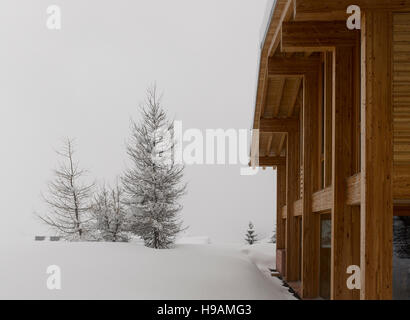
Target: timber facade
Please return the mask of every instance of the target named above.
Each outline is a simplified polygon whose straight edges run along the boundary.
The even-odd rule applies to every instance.
[[[253,126],[254,132],[251,166],[272,167],[277,170],[277,269],[285,280],[304,299],[392,299],[394,295],[394,284],[410,283],[410,274],[394,280],[394,220],[410,216],[410,0],[275,0],[261,51],[258,84]],[[361,8],[361,28],[350,30],[347,26],[347,8],[354,3]],[[357,269],[360,275],[353,288],[346,284]],[[401,296],[408,293],[409,288],[400,288]]]

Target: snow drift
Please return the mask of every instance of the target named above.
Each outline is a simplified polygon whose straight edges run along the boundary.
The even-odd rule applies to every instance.
[[[21,245],[1,244],[0,249],[1,262],[0,267],[0,299],[174,299],[294,299],[277,279],[267,279],[258,269],[254,263],[235,246],[203,245],[179,245],[173,250],[155,250],[133,243],[95,243],[39,242]],[[46,271],[49,265],[58,265],[61,270],[61,290],[47,290],[46,281],[49,276]]]

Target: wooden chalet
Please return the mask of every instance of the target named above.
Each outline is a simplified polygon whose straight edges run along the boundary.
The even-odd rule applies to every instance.
[[[259,73],[253,128],[260,138],[253,140],[253,154],[259,154],[250,161],[252,166],[271,167],[277,170],[277,269],[286,282],[297,291],[302,299],[393,299],[396,285],[401,286],[399,299],[410,292],[410,273],[394,279],[394,218],[410,216],[410,0],[275,0],[261,50]],[[361,8],[361,30],[347,28],[347,8],[354,3]],[[354,289],[348,287],[349,277],[354,274],[350,266],[360,266],[360,283],[354,283]]]

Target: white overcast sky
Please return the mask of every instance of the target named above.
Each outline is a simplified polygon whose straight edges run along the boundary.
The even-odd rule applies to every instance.
[[[0,191],[1,236],[25,238],[46,232],[40,223],[34,219],[33,211],[43,212],[45,208],[40,197],[40,192],[45,190],[57,161],[54,151],[64,136],[75,137],[77,144],[77,156],[84,167],[90,170],[90,177],[99,181],[111,181],[124,170],[126,164],[125,143],[129,133],[129,118],[138,118],[137,107],[143,99],[147,86],[155,81],[164,94],[163,103],[170,116],[182,121],[184,129],[231,128],[241,129],[250,128],[253,114],[261,27],[266,7],[265,0],[37,0],[0,0],[0,142],[1,146]],[[183,199],[184,208],[181,214],[188,228],[186,235],[207,235],[215,242],[237,242],[243,240],[248,221],[252,220],[261,236],[271,235],[275,215],[274,182],[275,176],[272,168],[252,177],[240,176],[238,166],[197,166],[187,166],[185,178],[189,184],[188,193]],[[46,28],[46,8],[53,4],[60,5],[62,12],[62,30],[52,32]]]

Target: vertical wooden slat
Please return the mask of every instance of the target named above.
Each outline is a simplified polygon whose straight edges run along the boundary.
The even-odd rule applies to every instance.
[[[393,195],[392,184],[393,162],[392,103],[392,16],[391,12],[381,11],[367,11],[363,14],[362,25],[362,86],[361,131],[362,135],[361,156],[361,299],[392,299],[392,251]]]
[[[313,192],[323,189],[322,182],[324,177],[324,173],[322,170],[322,141],[324,133],[323,128],[323,122],[324,118],[323,105],[324,101],[323,100],[324,91],[323,82],[324,74],[323,65],[321,65],[319,70],[318,70],[316,90],[317,100],[315,107],[317,116],[315,125],[313,124],[316,132],[315,135],[315,141],[317,146],[314,145],[316,156],[314,160],[315,169],[314,180],[314,185]],[[323,61],[323,54],[322,59]]]
[[[332,182],[332,97],[333,61],[333,56],[332,52],[325,52],[324,75],[325,80],[324,83],[325,105],[324,112],[325,121],[324,138],[325,143],[324,158],[325,163],[324,166],[325,170],[324,175],[325,175],[324,179],[325,183],[324,187],[330,187]]]
[[[360,266],[360,240],[361,234],[360,236],[361,229],[360,225],[361,221],[360,212],[360,206],[351,206],[351,221],[352,225],[351,236],[351,240],[353,245],[352,248],[352,264]],[[360,300],[360,290],[355,289],[350,293],[352,294],[351,299],[356,300]]]
[[[353,150],[352,148],[353,153],[352,174],[356,174],[360,172],[361,168],[360,158],[361,156],[361,131],[360,127],[361,119],[361,58],[361,51],[360,38],[358,35],[357,39],[357,43],[354,52],[355,58],[353,64],[354,80],[353,78],[354,98],[354,102],[355,106],[353,110],[352,142]]]

